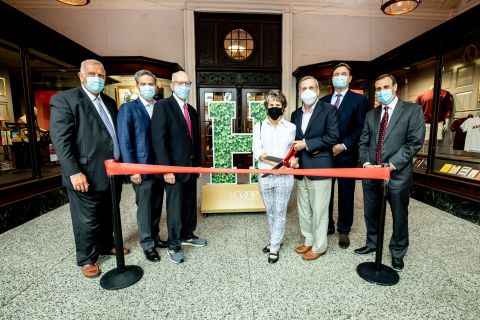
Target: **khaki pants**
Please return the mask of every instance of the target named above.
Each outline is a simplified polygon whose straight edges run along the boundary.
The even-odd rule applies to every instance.
[[[328,208],[330,199],[332,179],[312,180],[305,178],[297,181],[297,206],[301,232],[305,239],[304,246],[313,246],[312,251],[315,253],[322,253],[326,251],[327,247],[328,215]]]

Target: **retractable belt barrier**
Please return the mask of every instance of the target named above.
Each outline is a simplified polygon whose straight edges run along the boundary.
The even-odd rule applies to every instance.
[[[383,190],[378,231],[378,242],[375,262],[365,262],[357,266],[357,272],[364,280],[383,285],[393,285],[399,281],[398,274],[391,268],[381,263],[382,257],[384,230],[387,190],[390,177],[390,169],[386,167],[364,168],[339,168],[317,169],[278,169],[274,170],[256,169],[211,168],[153,165],[143,164],[121,163],[114,160],[105,160],[106,172],[110,180],[112,197],[114,237],[116,253],[117,267],[104,274],[100,281],[101,287],[108,290],[115,290],[125,288],[132,285],[141,279],[143,275],[143,268],[133,265],[125,265],[120,213],[115,192],[115,187],[114,175],[151,174],[179,173],[200,174],[204,173],[219,174],[275,174],[341,178],[372,179],[382,180]]]
[[[327,177],[344,178],[367,179],[390,180],[390,169],[385,167],[367,168],[339,168],[317,169],[279,169],[275,170],[265,169],[243,169],[221,168],[188,167],[176,166],[151,165],[145,164],[120,163],[113,160],[106,160],[105,163],[107,175],[111,176],[116,175],[149,174],[182,173],[199,174],[203,173],[224,174],[253,174],[257,173],[264,174],[266,173],[271,174],[293,175],[308,176]]]

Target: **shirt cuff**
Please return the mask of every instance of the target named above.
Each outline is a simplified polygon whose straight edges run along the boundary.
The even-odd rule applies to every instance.
[[[364,168],[369,165],[371,165],[371,163],[369,162],[367,162],[363,164],[363,168]]]
[[[303,141],[305,143],[305,147],[307,151],[309,151],[308,148],[308,146],[304,138]]]
[[[73,175],[72,175],[69,177],[74,177],[79,175],[83,173],[82,172],[78,172],[80,173],[77,173]]]
[[[389,165],[394,169],[392,170],[396,170],[395,166],[390,162],[389,161]]]
[[[347,148],[343,142],[342,145],[344,148],[344,150],[347,150]]]

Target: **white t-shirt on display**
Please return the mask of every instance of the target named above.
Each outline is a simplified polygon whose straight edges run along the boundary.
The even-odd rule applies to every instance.
[[[467,132],[465,140],[465,145],[464,150],[467,151],[480,152],[480,117],[475,117],[473,118],[469,118],[463,122],[461,126],[462,132]]]

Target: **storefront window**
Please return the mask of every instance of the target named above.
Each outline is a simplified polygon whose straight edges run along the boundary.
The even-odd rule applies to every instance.
[[[6,41],[0,40],[0,126],[1,130],[0,163],[0,186],[14,183],[32,178],[31,148],[28,137],[26,113],[26,107],[24,97],[21,72],[20,53],[19,47]]]
[[[31,78],[34,97],[34,104],[35,124],[38,149],[39,149],[38,160],[40,164],[40,172],[42,177],[46,177],[60,174],[60,166],[50,138],[50,99],[55,93],[73,88],[79,85],[79,81],[78,74],[79,66],[71,65],[30,48],[30,56]]]
[[[437,139],[435,161],[432,171],[446,175],[466,179],[477,184],[480,180],[480,76],[480,41],[444,55],[444,62],[442,72],[442,87],[438,112],[439,116],[439,133]]]

